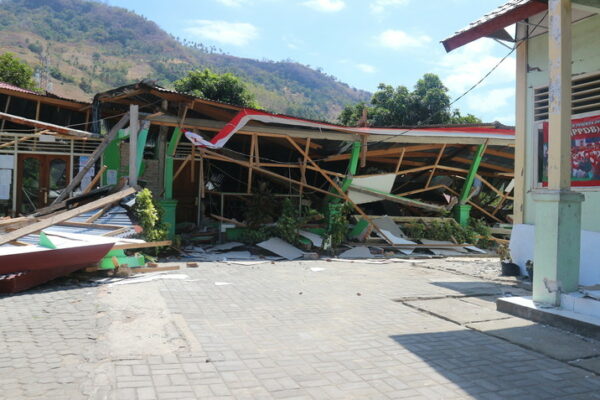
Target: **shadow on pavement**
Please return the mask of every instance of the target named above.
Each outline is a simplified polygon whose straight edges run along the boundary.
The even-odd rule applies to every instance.
[[[587,372],[509,343],[474,331],[458,329],[453,331],[389,336],[398,343],[417,357],[412,367],[415,371],[432,376],[431,368],[439,375],[439,379],[424,379],[422,388],[416,389],[429,398],[452,398],[457,395],[468,395],[475,399],[547,399],[570,398],[592,399],[600,398],[600,378]],[[519,335],[516,330],[513,334]]]

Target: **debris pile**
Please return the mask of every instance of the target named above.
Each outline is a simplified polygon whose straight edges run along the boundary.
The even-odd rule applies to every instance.
[[[132,204],[137,189],[118,185],[111,187],[105,187],[66,199],[43,209],[36,210],[32,215],[13,218],[4,218],[0,220],[0,293],[11,293],[22,291],[81,269],[95,270],[143,267],[146,263],[144,257],[140,255],[129,256],[125,254],[126,250],[170,245],[171,241],[150,242],[130,237],[139,233],[123,205]]]

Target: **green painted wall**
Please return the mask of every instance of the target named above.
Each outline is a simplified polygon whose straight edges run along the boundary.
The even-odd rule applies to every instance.
[[[548,38],[546,34],[530,40],[528,48],[528,63],[531,68],[538,68],[542,71],[532,71],[527,74],[527,126],[525,180],[526,189],[524,205],[524,218],[526,224],[535,224],[535,205],[530,191],[535,187],[534,172],[534,164],[536,160],[534,123],[533,118],[533,89],[542,86],[548,86]],[[573,58],[572,73],[575,75],[600,71],[600,16],[597,15],[573,24]],[[600,188],[587,189],[575,188],[575,190],[580,191],[585,195],[585,200],[582,204],[582,229],[600,232],[600,214],[598,210],[600,203]]]

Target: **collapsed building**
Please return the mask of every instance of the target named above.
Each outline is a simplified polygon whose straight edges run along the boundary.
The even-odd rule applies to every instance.
[[[427,126],[388,128],[348,127],[265,112],[198,98],[164,89],[149,82],[142,82],[95,95],[94,115],[123,114],[133,105],[139,107],[140,117],[150,128],[137,139],[142,170],[139,179],[161,198],[173,224],[190,221],[200,224],[204,216],[217,216],[223,221],[243,218],[245,199],[255,193],[261,183],[267,182],[274,196],[309,199],[314,207],[322,207],[323,203],[336,198],[351,203],[356,213],[362,215],[443,215],[452,211],[463,224],[470,214],[494,222],[510,221],[512,210],[514,135],[513,129],[496,123],[471,126]],[[128,175],[129,157],[126,144],[122,143],[105,155],[105,164],[119,177]]]
[[[327,219],[304,233],[316,248],[324,248],[324,226],[330,226],[344,204],[354,216],[351,237],[363,241],[373,233],[388,246],[408,255],[418,246],[431,247],[432,243],[409,241],[393,221],[414,218],[454,219],[465,226],[471,216],[495,223],[512,221],[514,140],[514,130],[499,123],[457,126],[377,127],[349,127],[246,108],[171,91],[146,80],[95,95],[92,103],[83,103],[27,91],[8,85],[0,86],[0,162],[0,206],[5,217],[0,221],[0,257],[11,257],[11,265],[3,264],[0,274],[0,292],[21,290],[81,268],[80,263],[48,264],[40,270],[23,270],[25,265],[39,265],[39,259],[75,260],[71,253],[95,254],[93,262],[105,270],[123,266],[144,267],[144,256],[125,254],[125,250],[168,245],[171,241],[146,241],[129,238],[139,232],[128,210],[132,195],[141,187],[148,188],[162,207],[170,240],[180,231],[195,232],[209,242],[240,238],[241,233],[255,228],[248,221],[249,213],[274,212],[284,199],[300,211],[319,210]],[[464,249],[465,242],[436,243],[440,255],[447,247]],[[295,258],[304,253],[290,245]],[[290,246],[280,240],[275,247]],[[55,258],[47,254],[49,248],[56,253]]]

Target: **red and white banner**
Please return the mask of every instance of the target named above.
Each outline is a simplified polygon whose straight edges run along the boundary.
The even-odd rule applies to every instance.
[[[571,132],[571,177],[572,181],[571,186],[589,187],[594,186],[600,186],[600,115],[591,115],[572,119]],[[547,186],[548,176],[548,157],[549,125],[547,121],[543,121],[537,124],[538,136],[538,179],[543,186]]]
[[[321,129],[351,134],[366,135],[364,134],[381,135],[428,136],[466,138],[488,138],[514,140],[514,129],[501,129],[482,127],[451,127],[429,128],[392,128],[348,127],[275,114],[249,109],[243,109],[209,141],[194,133],[187,131],[184,135],[195,145],[215,149],[222,148],[232,136],[249,122],[253,120],[268,123],[272,123]]]

